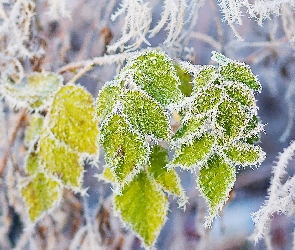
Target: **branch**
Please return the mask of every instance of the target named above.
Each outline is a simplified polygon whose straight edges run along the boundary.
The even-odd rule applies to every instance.
[[[58,74],[62,74],[68,71],[75,71],[76,69],[83,68],[82,70],[86,72],[85,69],[90,68],[89,70],[94,66],[110,65],[114,63],[120,63],[134,55],[135,55],[135,52],[131,52],[129,53],[124,53],[112,55],[105,55],[101,57],[96,57],[90,60],[86,60],[72,63],[66,65],[59,69]]]

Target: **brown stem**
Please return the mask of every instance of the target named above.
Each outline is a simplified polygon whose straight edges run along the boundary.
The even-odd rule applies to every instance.
[[[19,129],[20,128],[22,123],[26,116],[27,109],[23,109],[19,115],[18,120],[17,120],[11,136],[9,140],[9,144],[7,149],[6,150],[5,154],[0,165],[0,178],[2,178],[4,173],[7,162],[10,155],[12,146],[13,146],[17,136],[17,133]]]

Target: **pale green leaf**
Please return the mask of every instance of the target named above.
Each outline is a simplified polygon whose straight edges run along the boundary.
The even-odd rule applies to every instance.
[[[128,118],[131,124],[139,131],[146,135],[153,135],[159,139],[169,139],[170,135],[170,122],[162,107],[150,97],[140,91],[134,90],[130,90],[123,96],[124,112]]]
[[[105,182],[112,183],[116,183],[117,181],[115,174],[112,172],[111,168],[107,165],[105,165],[102,173],[98,175],[98,178],[105,181]]]
[[[105,151],[107,164],[112,168],[114,168],[117,180],[124,183],[126,178],[135,173],[138,169],[146,164],[148,156],[148,149],[145,140],[139,135],[131,130],[131,128],[124,118],[119,115],[115,114],[102,125],[101,132],[100,141]]]
[[[99,93],[97,98],[96,101],[96,114],[99,119],[104,119],[110,114],[116,103],[122,90],[121,89],[119,86],[113,85],[111,84],[112,83],[104,85],[104,86]]]
[[[118,211],[123,221],[128,224],[143,241],[146,246],[152,246],[154,243],[162,227],[165,222],[168,211],[168,200],[164,193],[156,187],[156,185],[145,172],[141,172],[127,185],[122,189],[122,195],[116,195],[114,199],[115,207],[116,211]]]
[[[56,177],[61,180],[63,184],[75,189],[80,189],[82,185],[83,169],[83,163],[80,159],[78,153],[74,151],[67,146],[60,142],[55,138],[45,133],[41,136],[39,144],[40,150],[39,152],[40,162],[44,168],[45,172]]]
[[[215,67],[213,66],[205,66],[199,73],[195,79],[194,82],[195,82],[195,86],[194,91],[196,92],[201,88],[205,87],[210,84],[216,79],[218,75],[217,76],[217,71]]]
[[[160,103],[165,106],[173,103],[177,103],[182,100],[182,95],[178,85],[180,85],[180,81],[176,74],[175,70],[171,61],[165,54],[159,51],[146,51],[141,53],[138,57],[134,58],[126,65],[125,70],[131,70],[133,77],[134,82],[138,85],[152,97]]]
[[[25,133],[24,144],[28,147],[29,147],[31,143],[36,141],[40,134],[43,126],[44,119],[45,118],[37,113],[35,114],[33,114],[30,119],[29,126],[26,131]]]
[[[226,88],[227,94],[232,98],[237,101],[244,105],[251,107],[255,107],[255,99],[253,94],[251,90],[246,88],[243,88],[243,86],[237,82],[236,82],[226,86]]]
[[[28,156],[27,156],[25,164],[28,175],[33,175],[39,172],[40,168],[39,156],[38,153],[34,152],[29,152]]]
[[[192,116],[191,118],[185,121],[182,125],[177,131],[173,137],[175,139],[181,139],[183,140],[191,136],[200,132],[201,130],[201,128],[200,128],[206,119],[208,117],[198,117]]]
[[[238,62],[233,61],[231,62],[230,62],[225,65],[221,66],[220,70],[220,74],[227,80],[232,81],[237,81],[241,82],[245,84],[250,88],[254,90],[260,90],[261,86],[257,78],[252,72],[249,66]]]
[[[210,209],[210,214],[206,222],[206,224],[209,228],[213,219],[228,199],[230,192],[234,184],[236,178],[235,171],[235,167],[227,164],[221,156],[217,155],[212,155],[209,159],[206,165],[200,169],[199,175],[197,180],[198,186],[202,194],[207,201]]]
[[[49,115],[50,117],[49,127],[57,139],[61,141],[74,150],[76,150],[80,153],[96,154],[98,150],[97,138],[98,136],[98,127],[97,122],[93,118],[95,111],[93,99],[90,93],[80,86],[69,85],[61,88],[55,96]]]
[[[226,149],[224,151],[227,157],[236,164],[240,164],[244,166],[248,165],[252,165],[256,164],[261,163],[264,158],[264,154],[260,146],[251,145],[247,143],[237,142],[235,144],[230,146]]]
[[[239,103],[235,101],[231,100],[225,100],[224,102],[219,105],[219,112],[217,115],[217,123],[224,129],[225,135],[225,139],[228,138],[233,138],[239,135],[245,125],[247,117],[245,111],[241,108]]]
[[[51,72],[42,72],[40,73],[35,73],[29,76],[26,81],[16,85],[8,84],[4,86],[3,91],[7,96],[13,99],[16,103],[21,102],[25,103],[25,105],[33,109],[39,109],[39,110],[43,109],[47,106],[49,106],[55,93],[62,84],[63,80],[61,76]]]
[[[206,134],[199,138],[195,138],[190,142],[183,144],[176,150],[174,158],[173,163],[174,164],[187,167],[188,168],[193,166],[191,165],[198,165],[198,163],[200,163],[207,157],[211,150],[214,142],[214,138],[210,135]]]
[[[21,189],[21,194],[24,199],[29,212],[29,216],[32,222],[37,220],[43,213],[56,206],[60,202],[61,198],[62,190],[58,182],[48,177],[43,173],[38,173],[32,178],[26,178],[30,181]]]
[[[169,159],[168,150],[160,146],[156,145],[154,146],[153,146],[149,161],[148,171],[158,184],[160,184],[164,191],[171,193],[174,195],[179,196],[183,195],[183,192],[178,175],[174,169],[167,170],[167,164],[168,164],[170,160]]]
[[[220,102],[221,98],[222,90],[216,86],[210,86],[205,90],[198,93],[195,99],[195,101],[192,108],[192,113],[195,114],[199,114],[205,112],[206,112],[212,109]]]

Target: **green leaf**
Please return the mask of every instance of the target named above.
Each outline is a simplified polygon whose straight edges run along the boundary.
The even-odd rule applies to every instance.
[[[146,135],[153,135],[159,139],[164,139],[168,140],[170,136],[170,122],[164,111],[164,109],[150,97],[140,91],[134,90],[129,90],[123,97],[124,113],[128,118],[131,124],[139,131]]]
[[[225,87],[228,95],[235,100],[239,102],[243,105],[250,107],[255,107],[255,99],[253,94],[251,90],[247,88],[243,88],[243,86],[237,82],[236,82]]]
[[[252,72],[249,66],[242,63],[236,62],[234,61],[220,67],[220,73],[226,80],[233,81],[238,81],[243,83],[247,85],[250,89],[257,90],[261,90],[261,86],[257,78]]]
[[[212,109],[220,102],[221,98],[222,90],[219,88],[214,86],[210,86],[205,90],[201,92],[199,92],[195,99],[195,101],[192,108],[192,113],[195,114],[200,114],[204,112],[206,112]]]
[[[37,113],[35,114],[33,114],[30,119],[30,124],[25,133],[24,144],[28,147],[33,143],[36,141],[40,134],[43,126],[44,118],[44,117]]]
[[[205,223],[207,227],[211,226],[212,221],[227,200],[228,200],[229,194],[234,184],[236,177],[235,172],[235,168],[224,161],[222,157],[218,155],[212,155],[209,159],[206,165],[200,169],[199,175],[197,180],[198,186],[202,194],[208,202],[210,210],[210,214]]]
[[[31,221],[36,221],[43,213],[56,206],[60,202],[61,198],[62,190],[58,182],[48,177],[43,173],[38,173],[32,178],[27,178],[28,182],[21,190],[21,194],[25,201],[26,206],[28,207],[29,215]]]
[[[32,176],[33,175],[39,172],[40,168],[39,168],[40,166],[39,157],[38,153],[34,152],[30,152],[27,157],[26,160],[25,164],[28,174]]]
[[[201,132],[201,128],[200,128],[203,124],[207,117],[200,117],[192,116],[191,118],[185,121],[182,125],[177,131],[173,137],[175,139],[180,139],[185,140],[185,139]]]
[[[99,179],[109,183],[116,183],[117,181],[115,174],[112,172],[111,168],[107,165],[105,165],[104,168],[103,172],[100,174],[98,176]]]
[[[63,80],[61,76],[51,72],[42,72],[40,73],[35,73],[29,76],[27,80],[22,82],[23,83],[15,85],[9,84],[5,85],[3,89],[4,94],[5,94],[14,100],[18,104],[19,102],[23,102],[24,106],[28,106],[29,108],[42,110],[43,109],[50,105],[51,101],[59,87],[62,86],[62,82]]]
[[[241,132],[243,128],[245,125],[247,117],[245,112],[243,111],[238,102],[231,100],[226,100],[220,104],[218,108],[219,108],[219,112],[217,115],[217,123],[224,129],[225,135],[225,139],[230,138],[234,138],[238,136]]]
[[[183,99],[182,95],[178,85],[180,85],[180,81],[176,74],[175,70],[171,61],[165,54],[159,51],[145,51],[137,57],[130,60],[123,71],[124,72],[127,70],[131,70],[133,77],[134,82],[138,85],[152,97],[160,103],[165,106],[166,106],[172,103],[177,103]]]
[[[246,121],[247,123],[243,131],[243,135],[244,135],[243,141],[244,141],[250,144],[253,144],[258,142],[260,138],[260,133],[262,129],[262,125],[259,122],[258,116],[254,114],[251,118]]]
[[[68,186],[73,189],[79,189],[82,187],[83,167],[83,163],[80,158],[77,152],[74,151],[64,144],[60,142],[54,137],[44,133],[41,137],[39,144],[40,149],[39,154],[41,164],[44,168],[45,172],[56,177],[61,180],[63,184]]]
[[[183,190],[180,184],[180,180],[175,170],[173,169],[168,170],[167,165],[170,161],[169,159],[168,150],[160,146],[156,145],[154,145],[151,152],[149,162],[148,171],[150,174],[158,184],[160,184],[164,191],[165,191],[174,195],[178,196],[182,196],[183,194]]]
[[[257,164],[262,162],[265,156],[264,152],[262,151],[260,146],[256,146],[248,144],[248,143],[237,142],[233,145],[232,145],[226,149],[224,151],[227,157],[236,164],[240,164],[244,166]]]
[[[208,155],[210,152],[214,142],[214,138],[210,135],[206,134],[199,138],[195,138],[190,142],[183,144],[176,150],[173,162],[171,163],[182,166],[189,168],[196,164],[197,165],[203,161]]]
[[[145,140],[138,134],[132,131],[130,126],[122,116],[114,114],[102,125],[101,132],[100,141],[105,151],[106,159],[107,164],[112,168],[114,168],[114,172],[119,182],[124,183],[127,178],[135,174],[141,168],[146,164],[148,157],[148,149]]]
[[[216,79],[218,75],[217,74],[216,68],[213,66],[205,66],[199,73],[197,77],[196,77],[194,81],[195,83],[195,87],[194,92],[196,92],[201,88],[205,87],[211,83]]]
[[[187,97],[191,95],[193,87],[192,80],[192,78],[190,74],[188,73],[183,69],[181,67],[179,64],[174,64],[175,70],[176,68],[176,73],[180,80],[181,84],[179,85],[179,89],[180,89],[183,95],[187,96]]]
[[[141,172],[127,185],[122,189],[122,195],[116,195],[114,199],[115,207],[116,211],[120,214],[122,220],[128,224],[143,241],[146,246],[152,246],[154,243],[161,229],[165,222],[168,211],[168,202],[167,198],[163,192],[157,188],[155,183],[151,180],[145,172]]]
[[[55,96],[50,112],[50,119],[49,126],[57,139],[63,142],[72,149],[76,150],[80,153],[97,154],[98,148],[97,138],[98,136],[98,127],[97,123],[93,118],[95,110],[93,99],[90,93],[80,86],[68,85],[60,89],[58,93]]]
[[[120,87],[115,85],[112,85],[112,83],[108,83],[110,84],[105,84],[104,86],[99,93],[97,98],[96,101],[96,114],[99,119],[105,119],[111,112],[122,91]]]

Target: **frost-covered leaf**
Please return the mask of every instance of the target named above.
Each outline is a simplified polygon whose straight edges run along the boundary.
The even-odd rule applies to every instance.
[[[116,183],[117,181],[115,174],[114,174],[111,169],[107,164],[105,167],[104,165],[104,169],[103,171],[99,176],[98,174],[98,178],[105,181],[109,183]]]
[[[192,92],[193,88],[192,79],[191,75],[188,73],[183,69],[182,69],[180,65],[176,64],[174,66],[176,70],[176,73],[180,80],[181,84],[180,83],[179,88],[184,96],[190,96]]]
[[[61,88],[55,96],[50,112],[50,119],[49,126],[57,139],[63,142],[72,149],[76,150],[81,153],[96,154],[98,150],[97,138],[98,136],[98,127],[97,123],[93,118],[95,111],[93,99],[90,93],[80,86],[68,85]]]
[[[209,84],[213,82],[217,77],[217,72],[215,67],[213,66],[205,66],[199,73],[197,76],[194,81],[196,86],[195,85],[194,92],[196,92],[201,88],[205,87]]]
[[[253,94],[251,90],[247,88],[243,88],[243,86],[237,82],[234,83],[226,87],[227,94],[232,98],[237,101],[241,103],[243,105],[250,107],[254,107],[255,105],[255,99]]]
[[[36,141],[36,140],[39,136],[42,129],[43,123],[45,118],[37,113],[35,114],[33,114],[30,119],[29,126],[26,131],[25,134],[24,143],[28,148],[32,142]]]
[[[52,179],[48,177],[43,173],[38,173],[32,178],[28,178],[28,182],[21,190],[21,194],[24,199],[29,212],[29,216],[31,221],[35,221],[45,212],[52,208],[60,202],[61,198],[62,191],[61,187],[57,181]]]
[[[182,125],[177,131],[173,137],[175,139],[179,139],[186,140],[184,139],[190,137],[193,135],[197,133],[201,132],[201,128],[200,128],[206,119],[206,117],[200,117],[192,116],[191,118],[185,121]]]
[[[183,192],[178,175],[174,169],[172,169],[168,170],[166,165],[168,164],[170,160],[169,159],[168,150],[160,146],[156,145],[152,148],[152,151],[150,155],[148,171],[158,184],[160,184],[164,191],[165,191],[174,195],[179,196],[183,195]]]
[[[222,91],[220,88],[214,86],[210,86],[210,87],[203,91],[198,93],[198,95],[197,95],[194,103],[192,109],[193,114],[199,114],[205,112],[206,112],[212,109],[220,102]]]
[[[212,155],[209,159],[206,165],[200,169],[199,175],[197,180],[198,186],[202,194],[206,199],[209,205],[210,210],[210,214],[206,222],[206,224],[209,228],[213,219],[217,214],[229,197],[229,193],[233,186],[236,178],[235,171],[235,167],[227,164],[221,156],[217,155]]]
[[[25,164],[28,175],[33,175],[39,172],[40,163],[39,161],[39,157],[38,153],[34,152],[30,152],[27,157],[26,160]]]
[[[220,104],[218,108],[219,108],[219,112],[217,115],[217,122],[224,130],[226,136],[225,140],[228,137],[233,138],[239,135],[242,129],[246,122],[247,117],[245,112],[243,111],[238,102],[231,100],[226,100]]]
[[[55,93],[62,84],[63,80],[61,76],[51,72],[44,72],[40,73],[35,73],[28,77],[27,81],[24,81],[20,84],[14,85],[10,84],[6,84],[3,89],[4,94],[14,101],[17,105],[21,101],[24,105],[34,109],[39,109],[39,110],[43,109],[47,106],[49,106]]]
[[[40,150],[39,152],[40,162],[44,168],[45,172],[56,177],[61,180],[63,184],[72,188],[76,189],[80,189],[82,184],[83,170],[83,163],[80,158],[77,152],[74,151],[64,144],[60,142],[54,137],[44,133],[41,137],[39,144]]]
[[[236,62],[232,61],[225,65],[221,66],[220,70],[220,74],[227,80],[232,81],[237,81],[241,82],[245,84],[250,88],[254,90],[260,90],[261,86],[257,78],[252,72],[249,66],[248,66],[243,63]]]
[[[248,119],[245,127],[243,130],[243,134],[244,136],[243,141],[244,141],[250,144],[253,144],[258,142],[260,138],[260,133],[263,128],[263,127],[259,122],[259,120],[257,116],[253,114],[252,118]]]
[[[115,114],[108,119],[103,125],[101,129],[101,134],[100,141],[105,151],[107,164],[112,168],[114,168],[114,172],[118,180],[119,181],[124,183],[126,178],[138,172],[139,168],[143,167],[147,161],[148,155],[148,149],[144,138],[132,130],[130,126],[122,116]]]
[[[109,115],[114,107],[115,104],[121,92],[121,88],[119,86],[108,84],[106,84],[100,91],[96,100],[96,113],[97,117],[101,119],[105,119],[107,115]]]
[[[231,146],[224,150],[227,157],[232,161],[237,164],[240,164],[244,166],[254,164],[261,163],[264,158],[264,154],[260,146],[251,145],[247,143],[237,142],[235,144]]]
[[[194,138],[193,140],[183,144],[176,150],[175,155],[173,162],[173,164],[179,165],[181,166],[190,167],[193,165],[197,165],[198,163],[203,161],[204,159],[210,152],[214,142],[214,138],[210,135],[206,134],[199,138]]]
[[[125,68],[127,70],[131,70],[133,77],[134,82],[138,85],[152,97],[157,101],[163,105],[166,106],[172,103],[178,103],[182,99],[182,95],[178,85],[180,85],[180,81],[176,74],[175,70],[171,61],[165,54],[159,51],[145,51],[135,58],[129,61]]]
[[[134,90],[130,90],[123,96],[124,112],[128,118],[131,124],[139,131],[146,135],[153,135],[159,139],[169,139],[170,135],[170,124],[169,120],[162,107],[150,97],[140,91]]]
[[[120,215],[123,221],[128,224],[143,241],[146,246],[152,246],[154,243],[162,227],[165,222],[168,211],[168,200],[164,193],[158,189],[156,185],[145,172],[141,172],[127,185],[122,189],[122,195],[116,195],[114,199],[115,207],[116,210]]]

